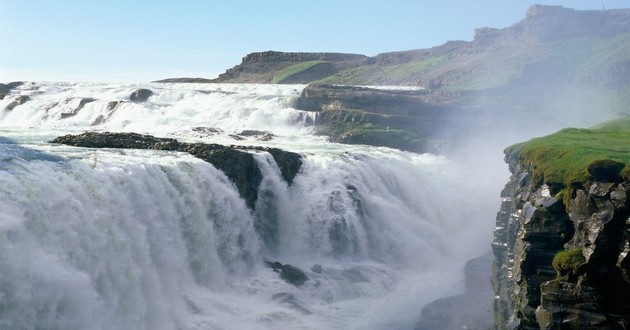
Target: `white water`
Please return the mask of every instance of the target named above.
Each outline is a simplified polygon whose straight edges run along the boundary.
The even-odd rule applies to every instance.
[[[419,319],[422,307],[433,300],[463,290],[463,264],[486,250],[491,234],[494,210],[468,200],[479,193],[463,169],[443,157],[413,154],[385,148],[333,144],[309,133],[308,114],[289,107],[304,86],[185,84],[149,84],[141,85],[41,83],[24,85],[12,93],[30,95],[32,100],[10,111],[0,110],[0,173],[0,328],[7,329],[410,329]],[[182,153],[141,150],[91,149],[52,145],[45,142],[58,135],[86,130],[131,131],[214,143],[276,146],[305,154],[304,165],[291,186],[284,182],[272,157],[266,153],[254,154],[264,175],[255,212],[249,210],[225,175],[209,164]],[[306,272],[310,279],[299,288],[286,283],[264,264],[264,260],[275,260],[297,266]],[[245,129],[265,130],[276,135],[271,141],[258,141],[254,136],[238,141],[229,136]],[[156,92],[145,104],[128,102],[129,93],[141,86]],[[61,113],[74,110],[82,97],[95,98],[75,115],[61,120]],[[221,128],[222,133],[212,134],[191,131],[195,127]],[[107,103],[126,99],[109,115]],[[293,299],[272,299],[277,293],[292,293]],[[90,126],[100,114],[109,118],[98,125]],[[16,96],[10,95],[0,102],[1,110]],[[314,264],[322,265],[321,274],[310,270]]]

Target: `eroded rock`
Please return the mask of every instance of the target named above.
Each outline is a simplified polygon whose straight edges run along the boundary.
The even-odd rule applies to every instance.
[[[137,89],[130,94],[130,101],[135,102],[141,103],[142,102],[146,102],[150,96],[154,95],[154,92],[148,89]]]
[[[630,292],[629,269],[630,233],[629,229],[630,205],[628,200],[629,186],[627,182],[618,183],[617,178],[609,170],[609,165],[588,172],[604,181],[592,181],[582,186],[577,184],[569,190],[568,207],[559,201],[553,202],[544,192],[545,187],[522,181],[532,169],[522,167],[516,159],[508,159],[513,174],[502,195],[504,201],[498,215],[493,248],[495,259],[493,276],[495,321],[497,329],[624,329],[630,325]],[[556,252],[577,249],[584,258],[575,269],[557,276],[549,266]]]

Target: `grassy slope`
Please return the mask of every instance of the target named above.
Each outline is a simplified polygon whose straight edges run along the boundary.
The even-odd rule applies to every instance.
[[[320,83],[355,85],[417,85],[420,81],[434,79],[445,83],[444,88],[456,91],[475,91],[491,89],[509,84],[520,79],[527,70],[535,70],[536,75],[564,76],[575,83],[580,84],[589,76],[597,72],[604,71],[614,63],[630,62],[630,34],[627,33],[608,38],[589,37],[564,39],[538,44],[526,44],[518,40],[505,41],[493,47],[481,48],[465,51],[456,48],[449,53],[403,63],[385,65],[379,64],[372,64],[350,69],[318,81]]]
[[[585,184],[589,179],[588,166],[596,161],[611,160],[625,164],[625,168],[619,173],[626,178],[630,171],[630,118],[607,122],[592,129],[581,129],[567,128],[553,134],[508,147],[505,151],[508,159],[518,160],[523,165],[534,165],[533,179],[564,190],[570,187],[575,183]]]
[[[324,62],[322,61],[308,61],[306,62],[301,62],[297,64],[288,67],[275,74],[273,78],[271,83],[276,84],[281,83],[288,78],[296,74],[300,73],[313,67]]]

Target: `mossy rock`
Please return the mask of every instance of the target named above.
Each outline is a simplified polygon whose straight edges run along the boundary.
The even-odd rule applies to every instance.
[[[417,134],[401,129],[381,129],[369,128],[365,129],[361,128],[357,128],[349,131],[345,132],[339,137],[338,142],[353,144],[364,144],[378,146],[383,146],[407,151],[418,152],[425,152],[427,148],[424,139]]]
[[[554,257],[552,263],[553,268],[554,268],[559,276],[563,276],[571,274],[577,274],[579,266],[585,262],[585,259],[582,253],[582,249],[572,249],[574,250],[562,251],[558,252]]]

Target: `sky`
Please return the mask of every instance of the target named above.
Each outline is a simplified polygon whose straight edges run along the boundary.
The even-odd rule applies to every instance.
[[[285,51],[358,53],[371,56],[385,52],[434,47],[451,40],[473,40],[475,27],[505,28],[523,19],[527,8],[533,4],[558,5],[583,10],[630,8],[630,0],[517,1],[513,0],[267,0],[63,0],[0,0],[0,83],[19,80],[130,82],[141,82],[173,77],[196,77],[213,78],[239,62],[247,53],[270,50]]]

